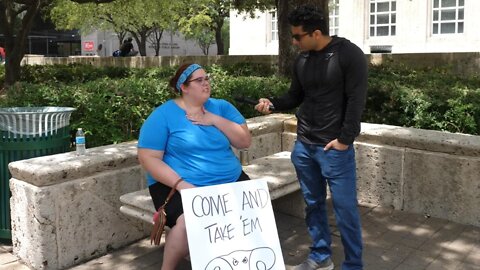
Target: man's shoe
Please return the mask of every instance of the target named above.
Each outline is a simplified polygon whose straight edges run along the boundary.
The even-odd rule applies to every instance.
[[[334,269],[334,265],[330,258],[328,258],[320,263],[318,263],[309,258],[302,262],[304,263],[298,265],[293,268],[293,270],[332,270]]]

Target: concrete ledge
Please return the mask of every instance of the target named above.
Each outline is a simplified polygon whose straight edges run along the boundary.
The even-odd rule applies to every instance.
[[[250,177],[254,181],[258,179],[263,179],[267,181],[269,187],[271,199],[274,200],[283,196],[291,193],[300,189],[294,168],[290,160],[290,152],[281,152],[276,154],[260,158],[254,160],[248,165],[243,167],[243,169]],[[129,216],[139,219],[148,223],[152,223],[152,217],[155,211],[148,189],[144,189],[139,191],[128,193],[121,196],[120,201],[124,204],[120,207],[120,211]]]
[[[117,170],[125,167],[138,165],[136,153],[137,149],[136,142],[129,142],[119,144],[87,149],[87,154],[83,156],[77,156],[75,152],[71,152],[13,162],[9,164],[9,169],[13,178],[18,179],[39,187],[53,185],[79,178],[82,178],[93,175],[99,172]]]
[[[288,151],[278,153],[254,160],[248,165],[243,167],[244,171],[249,175],[251,179],[262,179],[267,181],[269,187],[271,199],[274,200],[288,194],[300,189],[299,185],[293,164],[291,162],[290,157],[291,153]]]
[[[186,62],[198,63],[202,65],[213,65],[211,64],[225,65],[237,63],[256,63],[267,64],[273,66],[278,64],[278,55],[226,55],[204,56],[157,56],[115,57],[110,56],[106,57],[91,56],[69,57],[45,57],[42,55],[25,55],[21,63],[23,65],[42,65],[65,64],[79,63],[102,67],[108,66],[146,68],[150,67],[169,66],[179,65]],[[425,53],[403,54],[374,54],[366,55],[370,63],[374,65],[382,65],[383,62],[406,65],[416,68],[422,67],[443,66],[449,66],[451,71],[462,76],[469,75],[477,75],[480,67],[480,53],[476,52],[456,52],[454,53]]]
[[[118,199],[121,195],[145,189],[145,181],[136,157],[136,142],[87,149],[88,155],[77,157],[74,152],[13,162],[9,166],[14,178],[10,180],[11,196],[13,253],[33,269],[62,269],[104,254],[110,249],[120,247],[149,235],[150,225],[136,217],[131,219],[119,210],[123,203]],[[356,139],[357,183],[358,198],[362,202],[438,217],[465,224],[480,226],[480,187],[478,183],[480,167],[480,136],[468,135],[362,123],[362,134]],[[296,178],[288,154],[278,159],[272,155],[278,152],[291,151],[296,138],[296,121],[293,115],[274,114],[248,119],[249,128],[253,136],[252,145],[248,152],[252,164],[244,168],[252,178],[266,177],[271,180],[272,198],[293,215],[303,216],[303,207],[293,207],[301,204],[301,196],[298,191],[290,192],[298,188],[295,180],[289,184],[272,181],[277,177]],[[151,213],[145,216],[145,221],[150,219],[154,209],[151,204]],[[266,167],[272,164],[280,167]]]
[[[480,136],[469,135],[384,125],[362,123],[362,132],[355,142],[357,166],[357,183],[358,195],[360,202],[376,204],[428,216],[437,217],[475,226],[480,226],[480,208],[474,206],[480,205],[480,187],[478,183],[480,176]]]
[[[478,136],[437,131],[402,127],[387,125],[374,124],[366,123],[362,123],[362,132],[356,141],[374,144],[387,145],[428,151],[458,155],[480,157],[480,137]]]
[[[77,156],[73,152],[24,160],[10,163],[9,168],[14,178],[10,179],[12,219],[12,231],[13,253],[32,269],[63,269],[101,255],[115,248],[119,248],[148,235],[151,228],[149,224],[123,214],[119,209],[122,204],[119,200],[120,195],[144,189],[146,184],[137,159],[136,142],[131,142],[87,149],[87,155]],[[266,117],[248,119],[250,130],[254,136],[253,142],[254,148],[249,149],[249,156],[251,160],[281,151],[281,134],[284,120],[293,117],[290,115],[274,114]],[[145,219],[151,219],[150,213]]]
[[[140,168],[138,165],[100,173],[93,176],[85,177],[54,185],[38,187],[24,181],[14,178],[10,179],[11,197],[11,211],[13,252],[32,269],[63,269],[81,262],[104,254],[113,249],[122,247],[146,236],[145,224],[135,219],[129,218],[118,211],[120,204],[118,197],[124,193],[142,188]]]
[[[120,208],[120,211],[125,214],[139,219],[144,221],[148,223],[152,223],[152,219],[154,212],[155,214],[155,209],[151,198],[149,193],[148,188],[141,190],[121,195],[119,200],[123,204]]]

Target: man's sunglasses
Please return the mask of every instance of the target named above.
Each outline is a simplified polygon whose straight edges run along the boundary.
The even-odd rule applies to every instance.
[[[308,33],[298,34],[292,35],[292,38],[296,40],[296,41],[300,41],[304,36],[311,34],[312,33],[306,32]]]

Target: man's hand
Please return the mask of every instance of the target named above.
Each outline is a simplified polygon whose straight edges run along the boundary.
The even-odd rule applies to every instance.
[[[261,113],[266,114],[270,114],[271,112],[269,108],[270,106],[274,106],[273,105],[269,99],[264,98],[260,98],[259,101],[260,102],[256,105],[255,105],[254,109],[260,112]]]
[[[338,139],[335,139],[330,142],[324,147],[324,151],[326,151],[332,148],[340,151],[344,151],[348,149],[349,145],[346,145],[339,142]]]

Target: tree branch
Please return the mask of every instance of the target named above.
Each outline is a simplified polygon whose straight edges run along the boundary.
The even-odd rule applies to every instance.
[[[24,6],[26,5],[22,6],[17,10],[15,12],[15,16],[17,16],[23,12],[27,10],[28,10],[28,6]]]

